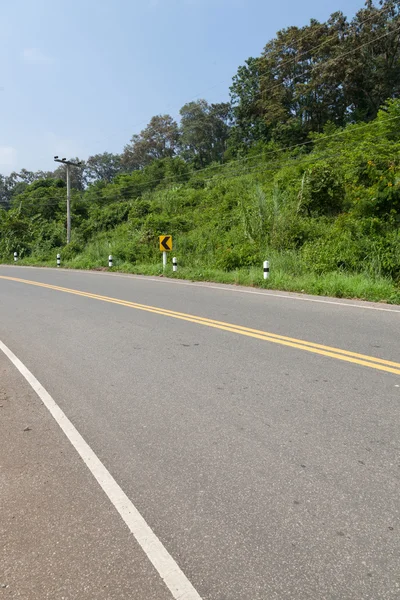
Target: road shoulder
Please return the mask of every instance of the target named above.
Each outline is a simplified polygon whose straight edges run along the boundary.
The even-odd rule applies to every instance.
[[[1,509],[0,532],[0,597],[38,599],[89,600],[94,598],[121,599],[129,598],[167,600],[171,597],[158,575],[145,556],[98,485],[34,392],[4,355],[0,355],[0,487]]]

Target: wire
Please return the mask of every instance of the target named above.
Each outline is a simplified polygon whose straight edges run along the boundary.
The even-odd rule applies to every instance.
[[[286,147],[286,149],[293,149],[306,144],[324,141],[342,135],[347,134],[351,135],[357,133],[361,129],[375,125],[380,125],[390,121],[400,120],[400,116],[395,116],[379,122],[370,123],[357,127],[357,129],[350,132],[346,129],[334,134],[323,136],[316,140],[312,140],[304,143]],[[177,181],[177,176],[170,176],[136,183],[132,185],[133,188],[142,187],[148,188],[153,184],[161,183],[171,181],[177,184],[185,183],[185,181]],[[114,196],[101,196],[96,199],[96,203],[99,202],[109,203],[109,199],[117,199],[122,202],[131,200],[133,198],[122,198],[121,194]],[[214,167],[208,167],[203,170],[216,170],[222,167],[229,168],[238,161],[232,161],[221,165],[217,165]],[[271,170],[274,170],[280,166],[283,168],[287,163],[282,164],[282,160],[267,164],[277,165]],[[57,205],[65,200],[63,199],[58,200],[53,197],[48,200],[55,200],[54,205]],[[385,133],[380,135],[375,135],[374,139],[386,138],[387,134]],[[247,158],[248,160],[256,158],[260,156],[265,157],[264,153]],[[207,179],[199,179],[203,182],[212,181],[214,177]],[[47,205],[51,205],[52,203],[43,198],[43,202]],[[279,149],[276,153],[281,154],[285,149]],[[200,171],[194,171],[191,176],[195,176]],[[254,167],[248,167],[248,170],[259,167],[257,165]],[[0,203],[9,204],[7,201],[0,201]],[[334,154],[334,156],[339,156],[342,154]],[[229,178],[225,174],[223,178]],[[273,150],[270,154],[274,154]],[[293,159],[297,161],[300,159]],[[261,170],[266,170],[262,168]]]
[[[280,154],[287,151],[313,144],[317,144],[326,140],[348,134],[356,133],[360,130],[392,121],[399,120],[400,116],[394,116],[380,121],[376,121],[362,125],[356,125],[357,129],[349,132],[347,128],[333,134],[321,135],[318,139],[310,140],[297,144],[265,152],[261,152],[257,154],[239,159],[232,160],[226,163],[209,166],[195,170],[192,174],[193,176],[206,171],[214,171],[223,168],[227,168],[228,166],[252,160],[259,157],[265,158],[266,156]],[[169,176],[171,177],[160,178],[137,183],[135,187],[149,186],[151,184],[169,180],[176,181],[176,176]]]
[[[324,62],[327,64],[340,60],[344,57],[383,38],[400,31],[400,26],[395,29],[395,30],[388,32],[381,36],[368,41],[345,53],[327,61]],[[268,154],[274,154],[299,147],[308,145],[314,143],[314,140],[311,140],[297,144],[268,152],[270,153],[261,152],[257,155],[233,160],[228,164],[250,160],[258,156],[268,156]],[[222,168],[226,166],[226,162],[221,164],[210,167],[206,167],[196,170],[196,174],[211,169]],[[266,89],[265,91],[271,91],[276,88],[281,87],[281,83]],[[347,130],[342,130],[344,131],[332,135],[331,137],[338,135],[343,135]],[[305,74],[304,73],[292,79],[293,80]],[[314,67],[306,72],[310,72],[316,68]],[[364,126],[371,126],[370,122]],[[170,179],[176,179],[173,175]],[[163,178],[164,181],[169,178]]]
[[[278,65],[278,69],[280,69],[288,64],[295,64],[304,56],[308,55],[317,50],[326,44],[328,40],[324,40],[324,41],[309,49],[301,53],[297,56],[293,58],[287,60],[283,62]],[[360,28],[373,18],[377,16],[377,14],[383,14],[392,7],[389,6],[381,9],[375,9],[375,13],[371,14],[368,18],[356,25]],[[296,41],[297,45],[305,39],[311,35],[311,31],[310,33]],[[319,24],[317,25],[325,25],[325,23]],[[354,36],[355,38],[357,34],[355,32]],[[350,35],[346,38],[348,39],[351,37]]]
[[[383,14],[392,8],[391,6],[380,8],[374,7],[376,11],[363,21],[357,24],[357,27],[361,27],[379,14]],[[316,50],[326,44],[326,39],[324,41],[305,52],[302,53],[294,59],[290,59],[282,63],[279,67],[280,68],[291,62],[295,62],[305,55]],[[311,36],[314,32],[308,32],[295,41],[299,44]],[[112,139],[118,137],[119,133],[114,135],[108,136],[95,140],[94,143],[99,143],[100,141]],[[207,91],[214,89],[231,80],[223,80],[218,83],[204,90]],[[147,119],[130,126],[134,129],[139,126],[148,123]],[[185,102],[184,104],[194,101],[199,98],[203,94],[198,94]],[[172,110],[178,110],[182,107],[176,107]],[[166,106],[166,110],[170,110],[170,106]],[[322,27],[325,23],[320,23]]]
[[[308,155],[302,159],[298,158],[287,159],[285,162],[277,161],[264,166],[256,165],[247,167],[246,171],[239,173],[229,174],[224,174],[224,179],[230,179],[247,175],[251,171],[256,173],[273,172],[280,168],[284,168],[290,165],[301,166],[305,164],[312,164],[324,160],[341,157],[343,156],[343,152],[327,152],[327,153],[317,156]],[[114,203],[109,200],[114,200],[116,204],[135,201],[137,198],[122,198],[121,195],[118,195],[105,198],[103,197],[96,199],[96,204],[103,202],[107,205]],[[45,206],[60,206],[61,203],[65,202],[65,199],[58,200],[54,198],[50,198],[49,200],[41,199]],[[90,202],[84,198],[74,199],[72,200],[77,200],[84,204]],[[375,136],[374,139],[386,138],[386,134],[380,134],[382,135]],[[209,182],[215,180],[212,178],[200,180],[204,182]],[[33,207],[37,206],[40,203],[35,203]],[[162,183],[165,179],[158,180]],[[0,201],[0,203],[8,203],[4,201]],[[226,166],[230,166],[229,162]],[[400,116],[396,118],[400,119]],[[181,182],[175,182],[178,184]]]
[[[210,166],[195,170],[194,174],[200,173],[209,170],[214,170],[227,167],[229,165],[252,160],[257,157],[261,157],[265,158],[266,156],[278,154],[301,147],[322,142],[325,140],[330,139],[351,133],[346,128],[336,133],[323,135],[319,133],[320,137],[311,140],[265,152],[263,151],[257,154],[230,161],[226,163],[219,164],[214,166]],[[355,133],[360,130],[391,121],[399,120],[400,116],[395,116],[379,121],[375,121],[361,125],[356,124],[357,129],[353,132]]]
[[[300,77],[303,77],[309,73],[315,70],[322,65],[328,65],[334,63],[355,52],[390,35],[400,31],[400,26],[393,30],[362,44],[351,50],[338,56],[328,60],[329,61],[324,61],[314,66],[302,73],[298,75],[293,77],[292,82],[296,80]],[[282,86],[282,82],[281,82],[269,87],[268,87],[263,91],[264,97],[266,93],[271,91]]]

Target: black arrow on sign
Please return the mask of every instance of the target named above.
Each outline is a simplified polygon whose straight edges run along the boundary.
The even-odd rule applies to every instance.
[[[171,236],[167,236],[162,240],[161,244],[164,248],[166,250],[170,250],[169,241],[171,238]]]

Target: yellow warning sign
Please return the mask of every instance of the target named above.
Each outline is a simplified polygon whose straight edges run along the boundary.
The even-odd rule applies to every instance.
[[[172,251],[172,236],[168,235],[159,236],[160,251],[163,252],[167,252]]]

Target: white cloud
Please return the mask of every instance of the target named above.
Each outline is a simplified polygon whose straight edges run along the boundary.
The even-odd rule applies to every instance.
[[[25,48],[22,53],[22,57],[24,61],[29,64],[40,65],[47,65],[54,64],[55,60],[51,57],[47,55],[37,48]]]
[[[16,163],[17,154],[16,149],[10,146],[0,146],[0,169],[4,167],[9,169],[13,167]]]

